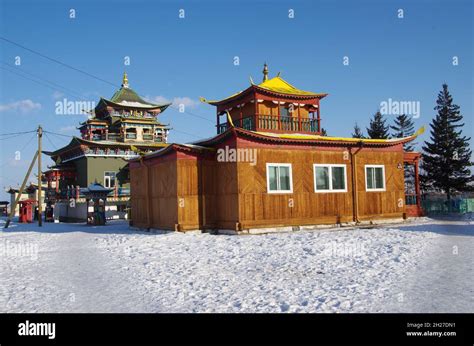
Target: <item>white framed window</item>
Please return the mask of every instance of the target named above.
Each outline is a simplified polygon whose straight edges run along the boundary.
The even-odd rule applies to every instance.
[[[116,183],[116,172],[109,171],[105,171],[104,174],[104,187],[108,188],[112,188],[115,187]]]
[[[292,178],[292,165],[284,163],[266,163],[267,187],[267,193],[293,193]]]
[[[385,169],[384,165],[365,165],[366,187],[366,191],[385,191]]]
[[[313,164],[314,180],[314,186],[315,192],[319,193],[330,192],[347,192],[347,182],[346,165],[342,164]]]

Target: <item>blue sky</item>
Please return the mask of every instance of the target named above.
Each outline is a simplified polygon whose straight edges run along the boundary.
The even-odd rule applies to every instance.
[[[356,121],[365,129],[372,114],[387,100],[420,102],[421,116],[415,121],[416,127],[428,125],[435,113],[433,108],[442,83],[447,82],[456,104],[460,105],[466,124],[464,133],[473,137],[473,1],[336,1],[77,1],[2,1],[0,32],[3,37],[115,84],[119,86],[124,70],[128,73],[130,86],[141,95],[151,99],[184,100],[187,111],[199,117],[169,109],[160,116],[160,121],[171,124],[170,142],[186,142],[215,135],[215,107],[199,103],[199,96],[214,99],[223,98],[249,86],[249,76],[260,82],[262,66],[265,61],[269,64],[270,76],[280,72],[287,81],[304,90],[330,93],[321,103],[322,124],[332,136],[350,136]],[[109,97],[116,91],[116,87],[52,62],[9,43],[0,40],[1,53],[0,70],[0,134],[34,129],[40,123],[47,130],[68,135],[77,135],[75,128],[87,116],[55,114],[55,103],[64,98],[97,102],[100,96]],[[6,199],[3,188],[20,183],[35,149],[36,139],[29,134],[0,141],[0,199]],[[22,74],[30,73],[45,84],[49,81],[67,88],[80,98],[67,93],[61,88],[49,88],[9,72],[3,68]],[[52,150],[67,143],[70,138],[50,135],[44,141],[45,150]],[[185,19],[179,19],[179,9],[185,9]],[[130,66],[123,65],[125,56],[130,57]],[[14,66],[17,55],[21,58],[21,66]],[[15,153],[21,149],[21,160],[15,160]],[[76,18],[70,19],[70,9],[75,9]],[[404,18],[398,18],[398,9],[403,9]],[[458,57],[459,65],[453,66],[453,56]],[[52,165],[52,160],[45,156],[43,162]],[[349,57],[349,65],[342,64],[345,56]],[[289,18],[289,9],[294,10],[294,18]],[[237,55],[241,65],[233,65]]]

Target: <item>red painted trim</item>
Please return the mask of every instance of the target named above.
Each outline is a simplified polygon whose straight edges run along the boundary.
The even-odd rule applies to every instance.
[[[259,99],[268,100],[276,100],[284,102],[299,102],[307,104],[314,104],[312,105],[318,104],[319,100],[327,96],[329,94],[321,94],[321,96],[307,95],[309,96],[297,95],[283,94],[271,91],[257,87],[256,94]]]
[[[352,148],[358,148],[358,146],[348,146],[346,142],[346,144],[329,145],[321,144],[315,144],[311,145],[305,144],[292,144],[284,143],[278,144],[259,141],[254,140],[250,138],[237,137],[237,143],[239,148],[256,148],[279,149],[286,149],[309,150],[332,151],[344,152],[345,151],[351,151]],[[362,147],[362,151],[367,152],[400,152],[404,146],[395,145],[397,146],[385,147]]]
[[[219,113],[231,107],[234,107],[238,104],[245,102],[249,102],[251,99],[256,98],[266,100],[276,100],[284,102],[303,102],[303,103],[316,105],[319,104],[319,100],[327,96],[327,93],[322,93],[318,95],[295,95],[273,92],[255,85],[252,85],[237,95],[231,98],[216,102],[210,102],[210,104],[216,106]]]

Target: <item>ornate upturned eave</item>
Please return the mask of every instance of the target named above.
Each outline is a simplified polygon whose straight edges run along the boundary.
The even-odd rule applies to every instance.
[[[421,127],[414,135],[402,138],[382,139],[366,139],[356,138],[332,137],[317,135],[293,133],[284,133],[280,134],[265,132],[247,130],[237,127],[231,127],[224,132],[212,138],[192,143],[199,146],[211,146],[220,143],[232,135],[252,138],[258,141],[279,143],[284,144],[326,145],[339,146],[354,146],[377,147],[389,147],[407,143],[413,140],[420,135],[424,133],[424,127]]]
[[[131,141],[127,142],[103,141],[94,141],[82,139],[83,138],[73,137],[69,144],[55,151],[43,151],[44,154],[50,156],[54,161],[63,154],[68,152],[74,150],[91,147],[110,148],[124,148],[131,149],[132,146],[144,149],[159,149],[168,146],[168,143],[155,142],[151,143],[143,142],[135,142]]]
[[[120,89],[116,91],[110,99],[105,98],[101,97],[96,109],[101,108],[103,105],[116,108],[136,109],[149,110],[151,111],[156,110],[162,112],[168,108],[172,103],[167,103],[157,104],[149,102],[140,97],[134,90],[129,87],[127,74],[125,72],[123,79],[122,85]]]
[[[224,104],[243,98],[250,93],[267,93],[277,97],[293,99],[321,99],[327,96],[327,93],[315,93],[297,88],[282,78],[279,73],[275,78],[268,79],[264,68],[264,78],[261,84],[254,84],[252,80],[250,86],[244,90],[236,93],[230,96],[220,100],[208,100],[202,97],[199,99],[203,102],[216,106]]]

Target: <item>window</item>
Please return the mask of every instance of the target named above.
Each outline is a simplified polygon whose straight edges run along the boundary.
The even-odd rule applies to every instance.
[[[136,139],[137,137],[137,132],[136,128],[126,128],[126,138],[129,139]]]
[[[365,165],[366,181],[366,191],[385,191],[385,173],[383,165]]]
[[[245,117],[247,118],[243,118],[242,127],[243,128],[248,130],[252,130],[254,128],[253,123],[253,117]]]
[[[109,188],[115,187],[116,183],[116,172],[111,172],[108,171],[104,172],[104,187]]]
[[[280,106],[280,116],[282,117],[286,117],[290,116],[289,110],[288,108],[284,106]]]
[[[292,168],[291,164],[267,163],[267,193],[293,193],[292,184]]]
[[[315,192],[347,192],[347,188],[346,165],[332,164],[314,164],[314,176]]]

